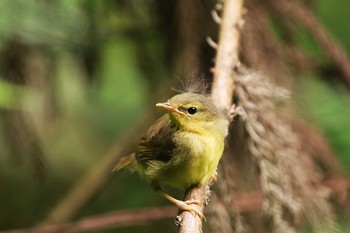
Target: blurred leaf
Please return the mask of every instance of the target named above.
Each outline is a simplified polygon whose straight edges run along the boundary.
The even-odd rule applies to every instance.
[[[69,5],[66,1],[50,1],[49,3],[45,1],[32,1],[14,0],[12,1],[0,1],[0,8],[1,13],[0,22],[0,41],[3,42],[15,38],[16,40],[20,40],[26,43],[54,45],[54,46],[61,45],[81,44],[81,43],[86,31],[85,16],[79,7],[78,1],[70,1]]]
[[[57,69],[55,84],[56,92],[59,104],[65,114],[76,114],[80,113],[82,109],[88,107],[88,99],[87,93],[88,87],[86,82],[87,78],[83,65],[78,57],[74,56],[73,54],[61,51],[62,52],[57,53],[56,65]]]
[[[19,108],[18,101],[20,93],[22,92],[24,88],[8,82],[4,81],[0,78],[0,108],[9,109],[15,109]]]
[[[349,11],[350,7],[350,0],[339,0],[335,1],[323,0],[319,0],[315,6],[316,13],[320,16],[319,18],[324,24],[329,32],[333,34],[342,45],[350,52],[350,31],[349,29],[350,15]]]
[[[102,54],[100,72],[97,74],[99,82],[96,90],[98,90],[97,94],[98,100],[97,109],[95,109],[95,113],[99,114],[99,122],[104,125],[105,129],[110,133],[116,132],[122,130],[129,122],[137,119],[145,105],[146,88],[142,78],[143,76],[137,64],[137,55],[134,43],[126,38],[118,38],[104,44],[101,54]]]
[[[350,143],[349,145],[350,137],[350,95],[348,91],[341,87],[333,87],[319,80],[319,78],[311,77],[304,77],[304,79],[300,85],[300,96],[298,100],[299,104],[304,115],[312,122],[318,125],[324,132],[332,144],[339,158],[344,163],[342,164],[350,169]]]
[[[311,56],[314,60],[321,64],[327,63],[328,59],[328,58],[325,53],[320,47],[308,31],[301,27],[297,25],[294,25],[296,33],[295,34],[298,45],[305,50],[307,54]]]

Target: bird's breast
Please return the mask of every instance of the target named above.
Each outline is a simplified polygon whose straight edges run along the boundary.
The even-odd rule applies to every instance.
[[[169,167],[172,167],[166,175],[169,184],[181,188],[186,188],[195,184],[205,184],[208,182],[216,168],[221,157],[224,147],[224,141],[223,137],[218,137],[214,134],[203,134],[189,133],[187,132],[183,133],[179,132],[174,138],[176,146],[173,152],[174,154],[173,158]]]

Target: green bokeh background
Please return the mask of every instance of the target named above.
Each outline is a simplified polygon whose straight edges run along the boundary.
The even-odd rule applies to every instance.
[[[0,206],[0,230],[35,226],[44,220],[48,213],[76,182],[89,172],[118,138],[140,118],[146,110],[153,109],[154,101],[160,101],[172,95],[173,91],[168,91],[165,96],[154,96],[160,87],[169,85],[171,79],[183,71],[174,69],[171,56],[177,53],[169,53],[169,37],[158,28],[160,24],[155,1],[135,1],[63,0],[41,1],[12,0],[0,2]],[[345,169],[350,170],[350,91],[340,83],[328,80],[337,80],[337,77],[329,77],[325,80],[313,74],[309,74],[299,78],[296,87],[296,101],[302,116],[320,128],[330,141],[339,160]],[[106,186],[79,212],[75,219],[121,209],[163,205],[168,203],[153,192],[146,183],[140,180],[136,174],[122,172],[113,176]],[[30,155],[14,153],[8,141],[9,136],[5,128],[8,123],[6,116],[23,109],[30,117],[32,126],[39,136],[38,140],[43,152],[46,170],[44,178],[37,182],[33,176],[33,168]],[[315,13],[326,27],[349,53],[350,49],[350,2],[346,0],[331,1],[319,0],[313,3]],[[11,66],[11,57],[7,51],[13,52],[22,49],[24,60],[30,67],[22,72],[29,72],[25,80],[14,81],[7,78],[11,72],[6,69]],[[297,38],[299,44],[313,57],[322,64],[330,63],[325,54],[305,30],[300,29]],[[141,226],[118,229],[118,232],[177,232],[172,221],[166,220]],[[343,232],[350,232],[349,224],[344,216],[342,223]],[[168,31],[174,30],[170,21]],[[116,232],[112,229],[102,232]]]

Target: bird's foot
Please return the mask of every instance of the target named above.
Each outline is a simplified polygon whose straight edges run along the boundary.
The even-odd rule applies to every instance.
[[[193,204],[200,205],[201,205],[201,202],[196,200],[188,200],[183,202],[186,204],[191,205]]]
[[[197,205],[201,206],[203,204],[199,201],[195,200],[190,200],[184,201],[178,200],[169,195],[163,191],[158,187],[155,187],[154,190],[167,199],[171,202],[175,204],[178,208],[184,211],[190,211],[196,213],[202,220],[206,221],[206,219],[204,215],[198,210],[192,206],[190,205]]]
[[[183,201],[177,200],[177,202],[175,203],[178,208],[184,211],[189,211],[193,212],[199,216],[202,220],[206,221],[206,217],[198,210],[192,206],[191,206],[192,204],[201,205],[201,202],[195,200],[191,200]]]

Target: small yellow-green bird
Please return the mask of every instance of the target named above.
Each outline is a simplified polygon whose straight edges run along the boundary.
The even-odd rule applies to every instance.
[[[224,140],[227,134],[229,122],[227,115],[221,110],[216,107],[209,96],[201,94],[188,92],[176,95],[166,102],[156,104],[156,106],[165,109],[169,112],[163,116],[149,128],[145,135],[141,139],[135,153],[121,159],[116,165],[114,170],[118,170],[125,167],[129,167],[133,171],[137,171],[142,177],[146,177],[150,181],[152,188],[181,209],[194,212],[204,219],[204,217],[202,213],[189,205],[195,203],[200,204],[197,200],[191,201],[181,201],[174,198],[163,191],[160,185],[165,184],[185,190],[195,185],[204,185],[211,181],[216,174],[216,169],[224,149]]]

